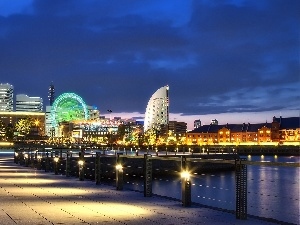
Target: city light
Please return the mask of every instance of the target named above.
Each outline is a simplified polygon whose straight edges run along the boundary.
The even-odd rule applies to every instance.
[[[181,178],[188,180],[190,179],[190,173],[188,171],[184,171],[182,172],[181,173]]]
[[[117,164],[116,167],[117,170],[122,170],[123,168],[121,164]]]

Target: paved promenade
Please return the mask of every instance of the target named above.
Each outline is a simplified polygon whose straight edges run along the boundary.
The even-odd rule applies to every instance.
[[[167,199],[156,196],[145,198],[142,193],[127,190],[117,191],[114,187],[105,185],[96,185],[91,181],[80,181],[75,178],[67,178],[63,176],[36,170],[32,168],[24,167],[13,163],[13,155],[0,153],[0,224],[6,225],[17,224],[23,225],[30,224],[126,224],[130,225],[135,224],[162,224],[166,225],[197,224],[242,224],[246,225],[273,224],[268,222],[252,218],[245,220],[236,220],[234,214],[219,211],[198,206],[194,206],[187,208],[182,207],[180,202]]]

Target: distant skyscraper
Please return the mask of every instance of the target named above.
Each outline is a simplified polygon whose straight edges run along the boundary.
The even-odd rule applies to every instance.
[[[160,88],[153,94],[148,102],[145,115],[144,130],[145,132],[150,129],[152,128],[158,131],[161,127],[161,125],[165,125],[169,123],[169,86],[165,86]]]
[[[50,101],[50,106],[52,106],[54,102],[55,98],[55,89],[53,83],[51,83],[49,87],[48,93],[49,103]]]
[[[1,82],[0,87],[0,111],[5,111],[9,112],[13,111],[13,86],[7,83],[8,84],[2,84]]]
[[[16,111],[36,112],[42,112],[43,110],[43,102],[42,98],[38,97],[30,97],[24,94],[19,94],[17,95],[16,96]]]

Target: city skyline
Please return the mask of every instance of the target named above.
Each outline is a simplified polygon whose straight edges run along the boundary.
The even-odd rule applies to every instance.
[[[96,105],[104,116],[108,109],[112,110],[111,116],[132,117],[143,117],[148,100],[157,88],[168,84],[170,88],[170,120],[187,121],[189,130],[193,125],[193,120],[199,119],[205,124],[216,118],[220,123],[251,123],[271,121],[273,116],[281,116],[286,117],[299,116],[299,88],[300,84],[299,69],[299,1],[225,1],[221,3],[216,1],[136,1],[125,1],[122,5],[113,1],[17,1],[0,0],[0,66],[0,82],[13,84],[16,94],[25,94],[42,97],[46,106],[48,102],[47,95],[48,88],[52,81],[55,86],[57,96],[65,92],[73,92],[79,94],[89,105]]]

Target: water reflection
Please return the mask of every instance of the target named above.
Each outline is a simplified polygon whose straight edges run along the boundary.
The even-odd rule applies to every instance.
[[[248,164],[248,183],[248,214],[271,218],[283,221],[297,224],[299,219],[299,177],[300,169],[293,167],[250,166]],[[235,171],[227,171],[229,172],[209,173],[195,175],[191,178],[192,186],[192,201],[203,204],[231,210],[235,210]],[[153,193],[174,198],[181,199],[181,183],[180,178],[174,177],[154,177],[153,182]],[[283,162],[290,161],[299,162],[299,158],[295,157],[286,157],[264,156],[263,160]],[[136,179],[125,184],[126,189],[127,188],[143,191],[143,179]],[[261,156],[251,156],[251,160],[261,161]]]

